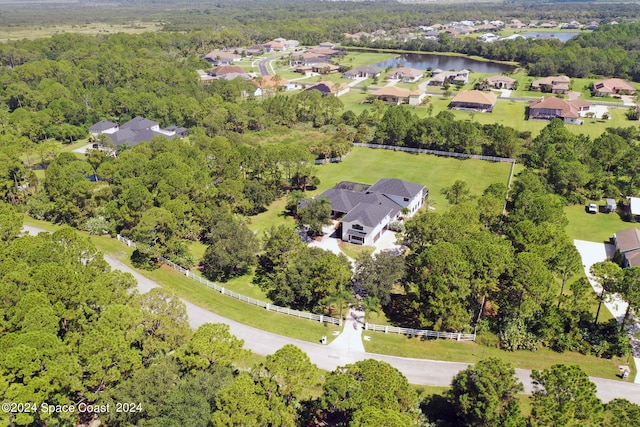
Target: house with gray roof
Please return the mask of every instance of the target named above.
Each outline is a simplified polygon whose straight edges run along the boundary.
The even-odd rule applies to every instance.
[[[622,257],[624,267],[640,267],[640,230],[636,228],[631,228],[614,233],[614,242],[616,250]]]
[[[172,139],[178,137],[182,138],[187,135],[188,129],[183,127],[173,126],[166,128],[160,128],[159,123],[140,116],[137,116],[120,126],[114,123],[102,121],[92,126],[89,130],[95,139],[99,134],[104,134],[108,136],[112,144],[116,146],[122,146],[126,145],[130,147],[134,146],[142,142],[148,142],[157,136],[163,136],[168,139]]]
[[[347,79],[366,78],[371,78],[380,77],[382,70],[376,67],[372,66],[360,66],[347,71],[343,73],[342,77]]]
[[[333,218],[341,218],[341,240],[357,244],[372,246],[389,227],[390,223],[397,220],[401,217],[411,217],[419,210],[428,194],[428,189],[422,185],[398,179],[382,178],[372,185],[348,182],[340,182],[334,187],[320,194],[317,198],[326,198],[331,203]]]

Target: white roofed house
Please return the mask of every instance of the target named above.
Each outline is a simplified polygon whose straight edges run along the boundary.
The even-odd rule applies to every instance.
[[[331,204],[333,217],[341,218],[341,240],[357,244],[372,246],[388,228],[390,223],[398,219],[402,216],[411,217],[419,210],[428,194],[428,190],[422,185],[402,180],[384,178],[371,185],[348,182],[340,182],[334,187],[316,197],[328,199]]]

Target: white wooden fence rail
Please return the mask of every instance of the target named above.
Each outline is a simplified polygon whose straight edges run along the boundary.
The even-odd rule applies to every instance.
[[[342,326],[342,319],[337,319],[330,316],[315,314],[279,306],[253,298],[231,291],[220,285],[194,274],[189,270],[161,256],[159,260],[163,263],[196,281],[223,294],[247,303],[261,307],[271,311],[286,314],[291,316]],[[365,330],[372,331],[378,331],[386,333],[394,333],[406,335],[439,338],[454,339],[461,341],[475,340],[475,334],[467,334],[440,332],[427,330],[421,330],[365,323]],[[132,247],[137,247],[135,242],[118,234],[116,239]]]
[[[436,150],[399,146],[376,144],[353,143],[353,146],[387,150],[408,152],[413,153],[430,154],[439,156],[463,158],[467,158],[490,161],[496,162],[515,163],[515,159],[492,156],[476,155],[463,153],[449,152]]]

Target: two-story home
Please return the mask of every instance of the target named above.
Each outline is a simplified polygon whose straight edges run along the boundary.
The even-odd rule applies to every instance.
[[[382,178],[372,185],[349,182],[340,182],[334,188],[327,190],[318,196],[318,198],[326,198],[331,204],[333,218],[341,218],[341,236],[342,240],[356,244],[371,246],[376,242],[389,227],[390,223],[397,220],[401,217],[411,217],[419,210],[428,194],[428,189],[422,185],[398,179]]]

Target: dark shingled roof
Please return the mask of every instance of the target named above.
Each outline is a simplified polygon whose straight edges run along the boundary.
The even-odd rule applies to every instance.
[[[346,215],[342,219],[343,222],[357,222],[365,226],[374,227],[380,223],[387,215],[394,215],[393,209],[385,204],[359,203]]]
[[[614,233],[616,244],[617,249],[622,253],[628,252],[633,250],[640,249],[640,230],[634,228],[630,228],[625,230]]]
[[[159,123],[140,116],[137,116],[132,119],[121,126],[119,130],[129,129],[133,131],[140,131],[149,129],[155,126],[159,126]]]
[[[94,133],[100,133],[108,129],[113,128],[118,126],[117,124],[110,121],[103,120],[95,124],[89,128],[89,132]]]
[[[422,185],[398,179],[387,178],[383,178],[378,180],[375,184],[368,189],[368,192],[379,192],[384,194],[397,196],[405,198],[412,198],[419,194],[425,187]]]

